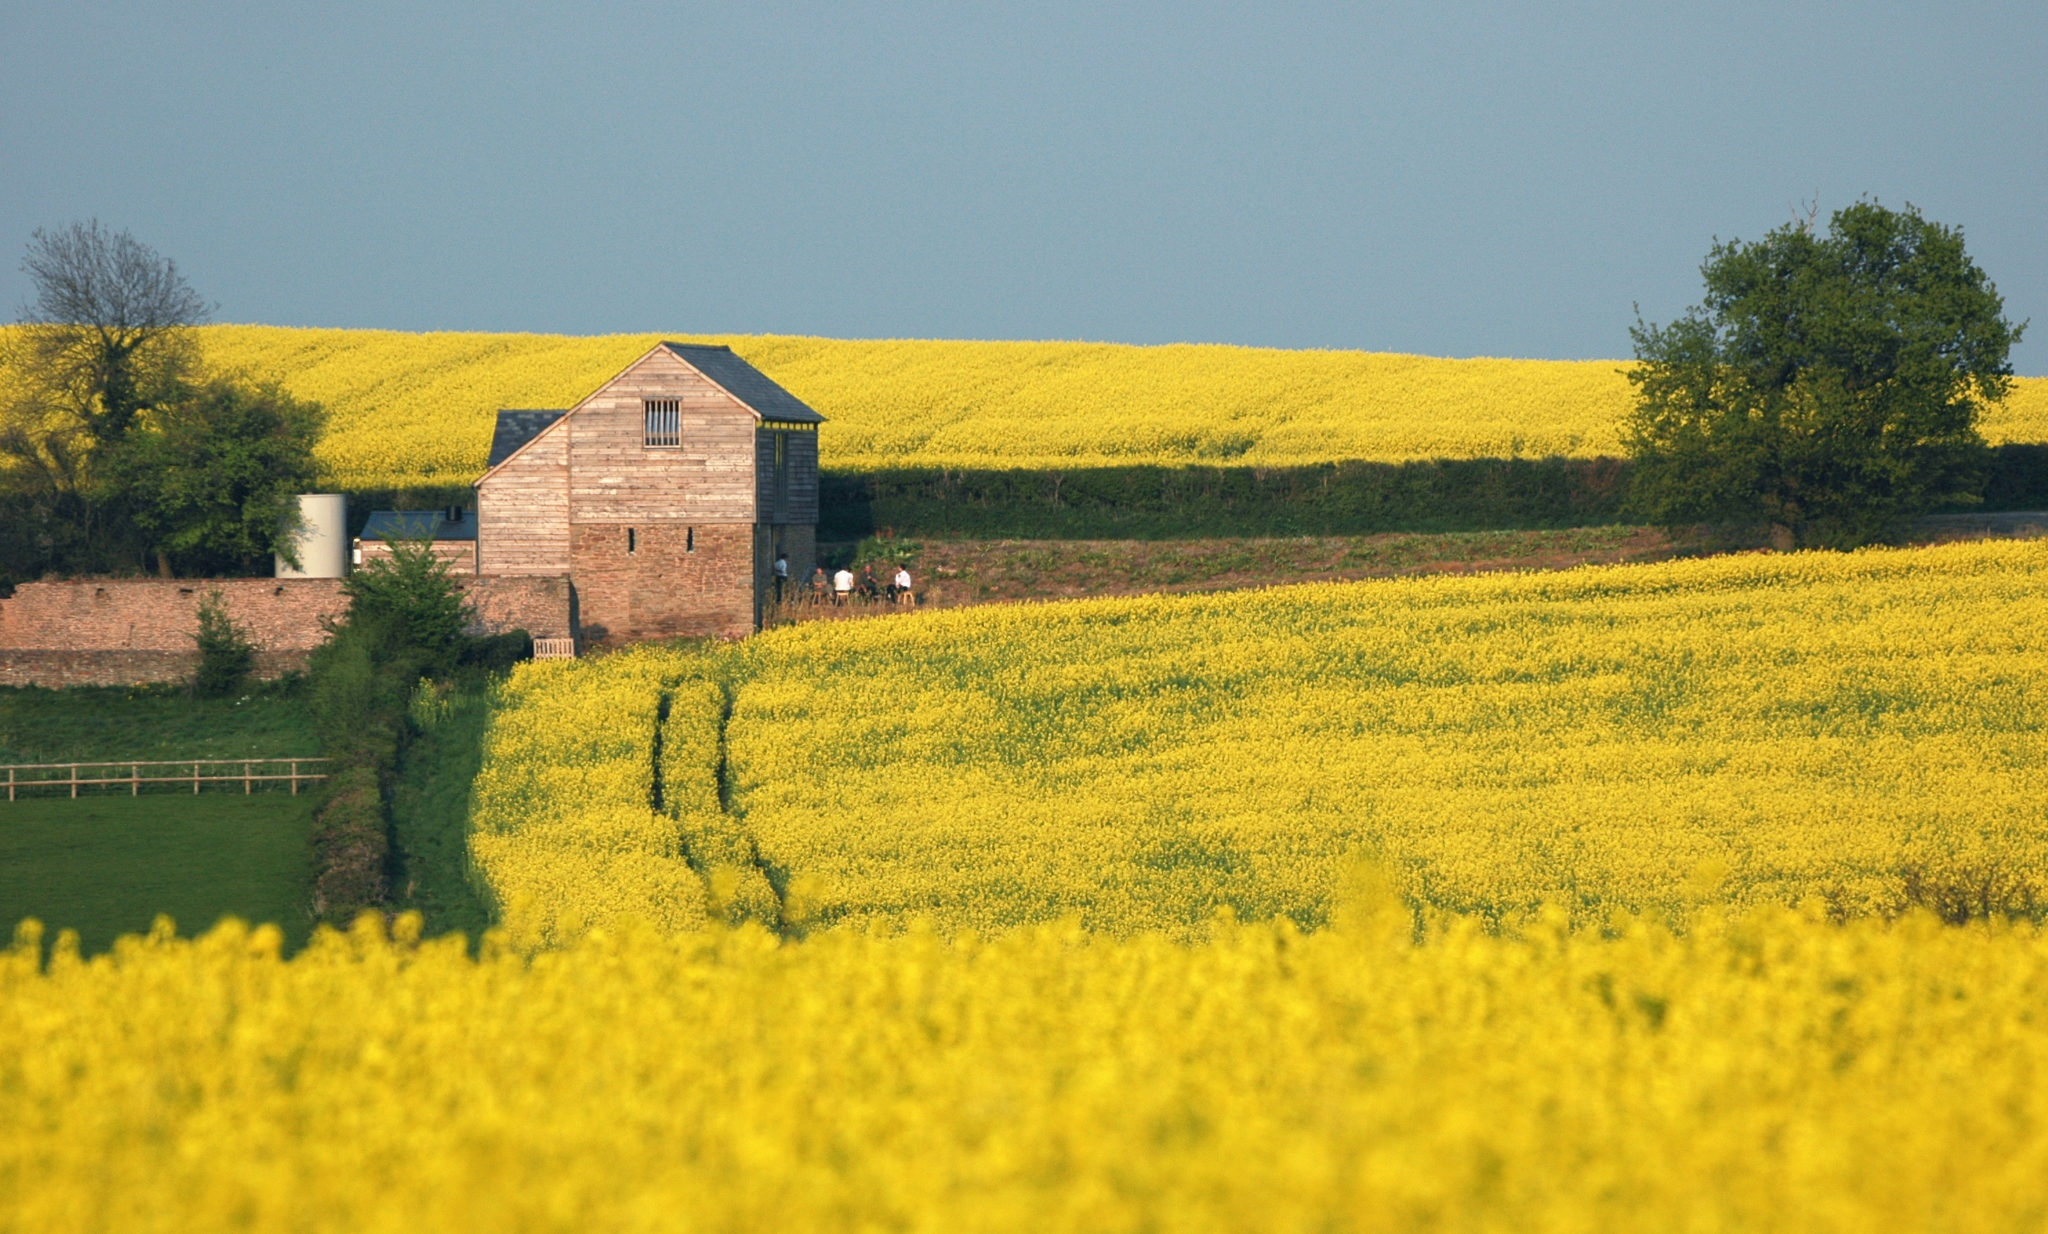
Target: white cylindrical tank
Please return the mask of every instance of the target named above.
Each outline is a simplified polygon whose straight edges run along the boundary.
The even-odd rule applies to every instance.
[[[346,574],[349,556],[346,497],[342,494],[301,494],[298,498],[300,528],[295,537],[295,550],[300,562],[298,569],[291,567],[280,554],[276,559],[275,571],[278,578],[340,578]]]

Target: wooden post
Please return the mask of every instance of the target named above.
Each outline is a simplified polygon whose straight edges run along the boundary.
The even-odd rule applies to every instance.
[[[249,761],[245,759],[244,767],[245,795],[250,795],[252,790],[251,785],[251,765]]]
[[[193,791],[194,795],[198,795],[200,791],[200,766],[199,762],[195,760],[193,764]]]
[[[10,766],[8,773],[9,802],[15,801],[15,785],[16,773],[14,768]]]
[[[131,796],[139,796],[139,763],[131,763]]]
[[[290,777],[291,792],[293,796],[297,795],[299,786],[298,765],[298,760],[293,759],[290,765]]]
[[[70,778],[71,782],[70,793],[71,797],[75,800],[78,794],[78,764],[74,763],[70,765]]]

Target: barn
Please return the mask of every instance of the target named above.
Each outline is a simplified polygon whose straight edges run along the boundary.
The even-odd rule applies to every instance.
[[[758,629],[773,594],[773,562],[785,553],[793,579],[807,576],[815,560],[818,511],[818,429],[825,419],[727,347],[663,342],[570,409],[499,411],[486,470],[476,483],[475,562],[479,576],[565,576],[571,584],[577,627],[588,642],[682,636],[740,636]]]

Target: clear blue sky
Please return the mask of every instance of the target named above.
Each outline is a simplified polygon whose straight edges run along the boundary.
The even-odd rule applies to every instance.
[[[1698,266],[1713,238],[1758,237],[1817,193],[1825,211],[1867,194],[1961,226],[2016,317],[2036,320],[2014,360],[2023,374],[2048,371],[2048,4],[1073,5],[743,4],[645,6],[136,4],[4,0],[0,24],[0,311],[27,298],[18,258],[32,228],[95,215],[172,255],[225,321],[414,329],[815,333],[819,335],[1192,341],[1557,358],[1624,356],[1633,304],[1662,321],[1698,298]]]

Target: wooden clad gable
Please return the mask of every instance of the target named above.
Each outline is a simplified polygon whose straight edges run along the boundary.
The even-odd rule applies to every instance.
[[[568,430],[570,520],[575,523],[750,523],[755,520],[754,443],[756,414],[666,349],[656,348],[570,411],[563,423]],[[648,401],[675,402],[679,410],[680,443],[672,447],[651,447],[646,443]]]

